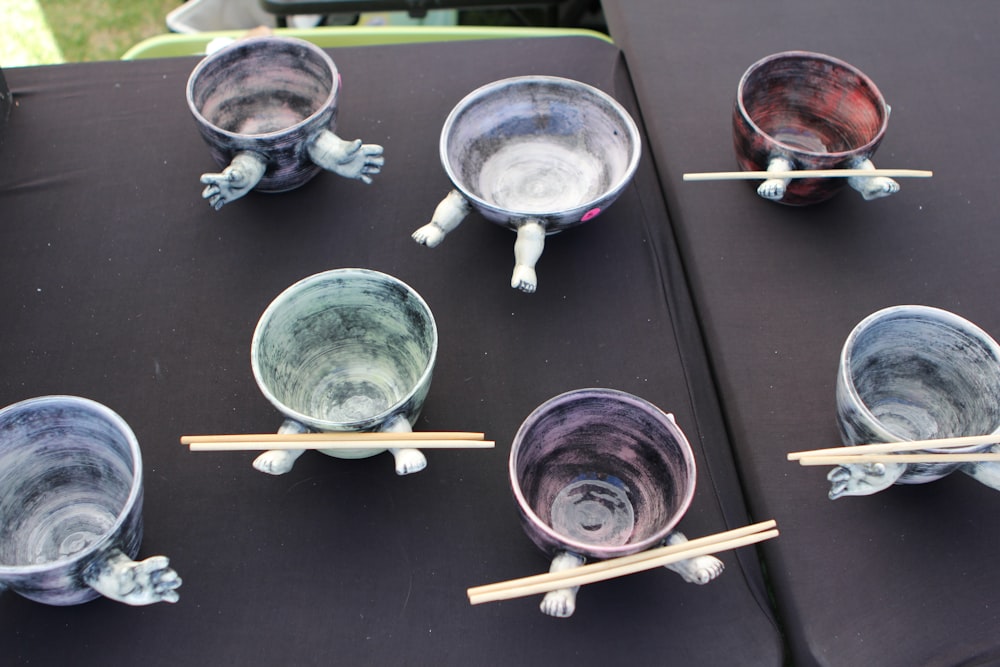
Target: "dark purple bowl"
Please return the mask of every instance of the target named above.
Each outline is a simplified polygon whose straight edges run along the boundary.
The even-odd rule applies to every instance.
[[[823,54],[800,51],[788,51],[767,56],[750,66],[740,79],[733,114],[734,148],[740,168],[749,171],[766,170],[770,159],[783,156],[801,170],[849,168],[859,160],[871,158],[883,138],[889,118],[889,108],[878,88],[864,73],[842,60]],[[781,203],[793,205],[809,205],[829,199],[846,185],[845,178],[820,178],[816,179],[794,179],[788,185]]]
[[[299,187],[315,176],[322,168],[312,162],[306,148],[310,140],[324,130],[335,131],[339,75],[332,60],[323,50],[308,42],[293,38],[267,36],[239,40],[202,60],[191,73],[187,86],[187,102],[215,161],[224,169],[240,151],[252,151],[267,160],[267,170],[255,189],[262,192],[283,192]]]
[[[567,551],[591,558],[603,559],[635,553],[661,544],[691,505],[697,473],[690,445],[671,417],[641,398],[613,389],[589,388],[557,395],[534,410],[520,427],[514,439],[509,460],[510,479],[526,533],[543,550],[550,554]]]

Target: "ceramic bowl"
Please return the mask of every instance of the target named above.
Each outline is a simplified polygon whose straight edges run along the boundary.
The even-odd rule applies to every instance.
[[[744,170],[765,170],[775,161],[787,161],[789,168],[799,170],[861,168],[875,153],[885,133],[889,117],[889,108],[879,90],[871,79],[852,65],[828,55],[802,51],[788,51],[767,56],[749,67],[739,81],[733,115],[733,132],[735,152],[739,166]],[[807,205],[825,201],[837,193],[847,184],[844,178],[792,179],[784,185],[783,196],[774,199],[788,205]]]
[[[635,172],[640,154],[640,140],[635,123],[620,104],[601,90],[576,81],[554,77],[528,76],[502,80],[481,87],[460,101],[446,119],[440,139],[440,158],[450,180],[485,218],[515,230],[523,220],[541,219],[549,234],[591,220],[618,197]]]
[[[49,396],[25,400],[0,410],[0,551],[0,583],[27,598],[50,605],[74,605],[105,595],[129,604],[144,604],[161,600],[175,601],[180,580],[159,556],[142,566],[130,560],[138,553],[143,531],[142,511],[143,489],[141,455],[136,437],[121,417],[105,406],[84,398],[69,396]]]
[[[490,221],[518,231],[520,243],[530,236],[534,251],[541,255],[541,238],[593,219],[618,198],[635,173],[641,152],[639,130],[625,109],[606,93],[578,81],[548,76],[523,76],[496,81],[471,92],[453,108],[444,123],[440,139],[440,160],[455,189],[455,213],[437,210],[431,225],[413,234],[418,241],[434,247],[472,207]],[[535,286],[513,281],[515,286],[531,292]]]
[[[264,192],[282,192],[301,186],[321,170],[301,148],[315,134],[335,127],[339,86],[339,74],[331,58],[322,50],[308,42],[291,38],[259,37],[239,41],[206,58],[195,67],[188,81],[187,98],[190,109],[215,161],[222,167],[227,166],[238,151],[249,150],[268,157],[268,169],[255,189]]]
[[[948,311],[920,305],[902,305],[879,310],[862,320],[848,336],[841,354],[836,390],[838,423],[844,443],[848,445],[878,442],[890,442],[1000,433],[1000,346],[984,331],[972,323]],[[951,463],[909,464],[896,483],[921,483],[936,480],[954,471],[959,464]],[[990,448],[986,445],[956,451],[981,451]]]
[[[513,441],[509,462],[510,480],[525,531],[536,545],[549,554],[568,552],[591,558],[604,559],[639,552],[661,544],[686,512],[694,495],[696,477],[695,462],[688,442],[671,417],[643,399],[612,389],[590,388],[568,392],[548,400],[533,411],[521,425]]]
[[[285,289],[264,311],[255,329],[251,345],[251,368],[261,392],[286,418],[303,429],[322,432],[408,430],[417,419],[429,390],[438,347],[437,327],[429,307],[415,290],[392,276],[365,268],[335,269],[308,277]],[[357,450],[322,450],[327,454],[341,458],[358,458],[374,455],[385,449],[361,449]]]
[[[225,169],[222,174],[204,174],[201,181],[209,186],[202,195],[216,208],[242,196],[251,189],[263,192],[282,192],[301,187],[324,168],[347,177],[370,181],[369,175],[379,172],[381,165],[382,146],[343,141],[334,134],[337,117],[340,75],[333,61],[325,51],[307,41],[288,37],[265,36],[238,40],[203,59],[192,71],[186,89],[187,102],[199,130],[217,164]]]

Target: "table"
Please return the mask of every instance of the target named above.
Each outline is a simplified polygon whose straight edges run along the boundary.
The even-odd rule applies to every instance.
[[[409,238],[450,187],[436,153],[439,130],[449,109],[470,90],[501,77],[536,73],[572,77],[607,90],[639,117],[630,80],[617,47],[591,38],[575,37],[331,49],[344,81],[338,132],[385,145],[387,165],[371,187],[324,173],[299,190],[279,195],[252,194],[216,213],[200,198],[199,174],[215,170],[183,99],[194,58],[61,65],[4,71],[17,102],[0,143],[1,316],[5,323],[0,355],[0,405],[52,392],[82,395],[108,405],[131,423],[142,447],[145,464],[145,536],[140,556],[165,553],[184,580],[178,604],[133,608],[101,599],[76,607],[47,607],[8,593],[0,596],[0,641],[7,664],[424,665],[648,664],[668,660],[679,665],[782,664],[782,640],[754,548],[722,554],[727,570],[703,588],[662,570],[586,587],[571,620],[543,617],[534,598],[470,607],[465,588],[545,571],[549,563],[522,532],[507,482],[506,457],[515,429],[534,407],[557,393],[589,385],[634,392],[673,413],[693,444],[699,470],[698,493],[680,526],[691,538],[743,525],[749,519],[652,160],[643,158],[632,187],[599,219],[550,239],[539,266],[539,291],[529,296],[509,288],[513,239],[510,231],[473,217],[432,251]],[[495,451],[431,451],[427,471],[399,478],[388,455],[350,462],[307,453],[286,476],[271,477],[251,469],[252,454],[191,453],[177,443],[181,434],[268,432],[282,421],[253,382],[248,355],[253,326],[270,300],[296,279],[345,265],[379,269],[407,282],[426,298],[439,324],[440,350],[433,383],[418,430],[481,430],[498,443]]]
[[[777,519],[783,536],[761,547],[794,665],[930,665],[993,664],[1000,660],[1000,642],[995,631],[1000,574],[995,565],[1000,548],[994,535],[1000,512],[1000,496],[961,473],[925,486],[898,486],[871,497],[827,500],[826,468],[806,469],[785,461],[785,452],[836,445],[834,386],[840,348],[852,327],[871,312],[890,305],[917,303],[949,309],[1000,336],[1000,311],[995,294],[1000,268],[992,256],[1000,240],[995,213],[1000,202],[993,171],[1000,140],[994,131],[996,39],[1000,15],[993,3],[845,2],[825,5],[767,0],[743,5],[716,1],[604,0],[611,35],[625,53],[696,306],[731,441],[752,514]],[[888,132],[875,160],[878,166],[933,169],[931,181],[901,180],[901,193],[866,203],[852,190],[821,206],[797,210],[760,200],[749,183],[690,183],[680,180],[685,172],[735,169],[729,121],[737,83],[745,68],[766,54],[804,48],[841,57],[869,74],[893,108]]]

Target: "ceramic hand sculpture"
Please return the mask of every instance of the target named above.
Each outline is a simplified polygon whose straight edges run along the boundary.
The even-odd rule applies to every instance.
[[[709,583],[724,571],[724,563],[716,557],[709,555],[704,555],[676,562],[665,567],[679,574],[687,582],[701,585]],[[579,586],[547,592],[539,606],[543,613],[552,617],[565,618],[572,616],[575,611],[576,597],[579,590]],[[558,572],[585,565],[585,559],[575,554],[563,552],[554,557],[550,566],[550,572]],[[688,540],[681,532],[673,531],[664,542],[664,546],[684,543]]]
[[[314,163],[327,170],[346,178],[356,179],[368,184],[372,183],[372,176],[380,173],[384,160],[382,146],[374,144],[363,144],[361,140],[346,141],[329,132],[324,132],[307,146],[307,152]],[[207,186],[201,194],[215,210],[244,196],[260,183],[268,167],[268,160],[263,156],[252,151],[245,151],[236,154],[228,166],[220,173],[206,173],[201,176],[201,182]]]
[[[132,560],[119,551],[106,560],[94,564],[84,578],[91,587],[105,597],[134,606],[151,604],[159,602],[178,602],[179,596],[176,590],[182,583],[176,572],[169,567],[169,559],[164,556],[153,556],[138,562]]]

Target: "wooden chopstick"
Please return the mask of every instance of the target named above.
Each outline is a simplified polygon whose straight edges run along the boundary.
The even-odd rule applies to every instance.
[[[495,441],[484,440],[484,434],[475,432],[310,432],[306,433],[296,433],[205,435],[188,435],[180,437],[181,444],[188,445],[191,451],[246,451],[261,450],[348,449],[414,447],[425,449],[482,448],[494,448]]]
[[[841,178],[861,176],[883,176],[893,178],[905,177],[926,178],[933,176],[933,172],[926,170],[904,169],[820,169],[814,170],[767,171],[739,171],[717,172],[687,173],[683,174],[683,181],[700,181],[743,180],[821,178]]]
[[[855,455],[802,457],[799,461],[801,466],[812,466],[835,465],[865,463],[944,463],[981,462],[1000,461],[1000,453],[985,453],[951,453],[929,454],[865,454]]]
[[[791,461],[799,461],[801,465],[836,465],[843,461],[850,463],[881,462],[913,463],[926,462],[951,462],[1000,460],[1000,454],[985,452],[924,452],[924,450],[965,448],[1000,443],[1000,434],[988,435],[964,436],[923,440],[886,443],[874,443],[861,445],[836,447],[788,453],[787,458]],[[911,454],[905,452],[921,452]]]
[[[779,535],[774,519],[748,526],[692,540],[685,543],[662,547],[632,555],[598,562],[553,573],[548,573],[471,588],[466,591],[471,605],[520,597],[607,580],[666,565],[697,556],[733,549],[773,538]]]

